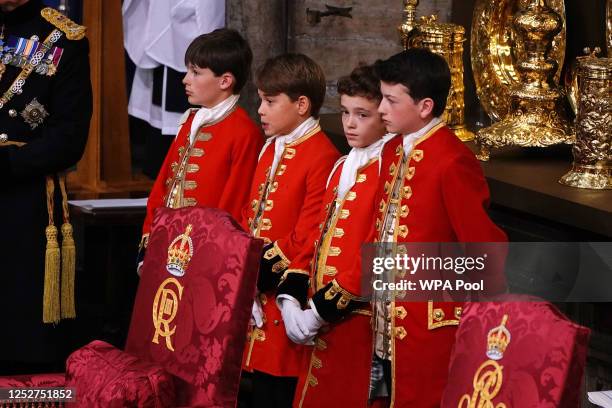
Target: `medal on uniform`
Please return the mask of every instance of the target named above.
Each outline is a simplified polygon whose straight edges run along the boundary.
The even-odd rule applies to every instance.
[[[38,102],[35,97],[25,108],[21,113],[22,117],[27,124],[30,125],[31,129],[35,129],[38,125],[42,123],[49,114],[46,110],[44,106]]]
[[[35,54],[43,49],[43,45],[39,40],[38,36],[34,35],[28,39],[10,35],[6,41],[6,45],[2,44],[2,51],[0,61],[3,65],[10,65],[20,68],[24,68],[29,62]],[[34,70],[37,74],[50,76],[54,75],[63,53],[63,49],[58,47],[53,47],[45,52],[42,59],[36,66]]]

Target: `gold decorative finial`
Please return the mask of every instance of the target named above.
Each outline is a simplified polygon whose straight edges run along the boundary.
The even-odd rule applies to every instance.
[[[416,26],[416,9],[420,0],[405,0],[404,11],[404,19],[402,24],[398,28],[403,48],[405,49],[409,48],[409,43],[410,37],[413,33]]]

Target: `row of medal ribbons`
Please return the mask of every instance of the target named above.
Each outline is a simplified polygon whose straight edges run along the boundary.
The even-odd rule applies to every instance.
[[[5,43],[4,39],[0,39],[0,61],[5,65],[9,65],[21,68],[25,66],[33,55],[43,46],[38,37],[34,36],[29,39],[10,35]],[[36,65],[35,72],[42,75],[54,75],[63,53],[63,49],[58,47],[52,47],[46,54],[40,64]]]

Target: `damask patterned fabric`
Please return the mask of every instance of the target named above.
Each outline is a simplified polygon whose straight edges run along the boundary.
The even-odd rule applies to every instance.
[[[234,222],[230,215],[220,210],[204,208],[186,208],[175,210],[160,207],[156,212],[135,303],[126,350],[144,360],[157,362],[176,378],[177,401],[174,406],[232,407],[236,404],[242,354],[250,315],[262,245],[262,241],[251,237]]]
[[[52,374],[45,374],[23,375],[8,377],[0,377],[0,388],[30,387],[64,387],[65,381],[65,377],[64,373],[54,373]]]
[[[506,408],[574,408],[580,406],[582,382],[590,330],[570,321],[550,303],[513,297],[511,302],[497,303],[472,303],[466,306],[456,336],[456,341],[451,358],[448,383],[443,396],[441,408],[469,408],[490,401],[493,407]],[[489,332],[495,328],[499,328],[504,319],[507,315],[504,326],[509,336],[504,330]],[[497,354],[493,349],[500,344],[502,352]],[[497,360],[489,356],[502,357]]]
[[[65,377],[63,373],[54,373],[52,374],[46,374],[24,375],[8,377],[0,377],[0,388],[28,388],[51,387],[65,387]],[[19,406],[19,405],[11,403],[0,403],[0,408],[11,408]],[[53,408],[60,407],[59,402],[49,402],[44,408]],[[24,402],[22,406],[27,406]]]
[[[71,354],[67,361],[66,387],[75,387],[77,402],[66,406],[77,408],[112,408],[143,407],[160,408],[174,406],[175,394],[173,378],[161,367],[155,363],[145,362],[102,341],[94,341]]]

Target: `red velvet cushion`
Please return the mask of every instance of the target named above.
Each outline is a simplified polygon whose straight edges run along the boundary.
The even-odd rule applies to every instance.
[[[65,375],[62,373],[52,373],[50,374],[41,374],[0,377],[0,388],[26,388],[49,387],[58,387],[60,388],[65,387]],[[60,402],[48,402],[43,405],[47,408],[60,408]],[[0,407],[27,406],[26,402],[21,405],[15,404],[6,404],[0,403]]]
[[[187,208],[175,210],[163,208],[156,211],[135,303],[126,349],[144,360],[157,362],[177,378],[177,405],[235,407],[239,380],[241,360],[251,308],[262,245],[262,241],[251,237],[234,222],[230,215],[220,210],[204,208]],[[188,263],[177,255],[189,250],[190,244],[193,249]]]
[[[65,375],[62,373],[53,373],[51,374],[45,374],[23,375],[8,377],[0,377],[0,388],[31,387],[64,387],[65,381]]]
[[[465,307],[456,336],[456,341],[451,358],[448,383],[443,396],[442,408],[470,407],[468,399],[477,404],[483,402],[482,395],[474,396],[474,389],[479,387],[474,375],[484,362],[492,361],[487,355],[489,330],[501,325],[504,315],[508,316],[505,326],[511,337],[502,358],[495,362],[501,366],[501,377],[491,376],[489,390],[492,394],[492,407],[504,402],[506,407],[534,408],[574,408],[579,406],[582,397],[581,388],[590,330],[571,322],[551,304],[544,302],[471,303]],[[495,380],[500,389],[495,392]],[[494,372],[488,368],[482,372]]]
[[[174,406],[175,397],[173,377],[157,364],[142,361],[136,357],[115,348],[111,345],[102,341],[94,341],[70,355],[67,361],[66,387],[75,387],[77,403],[67,404],[73,407],[103,408],[136,407],[165,407]]]

